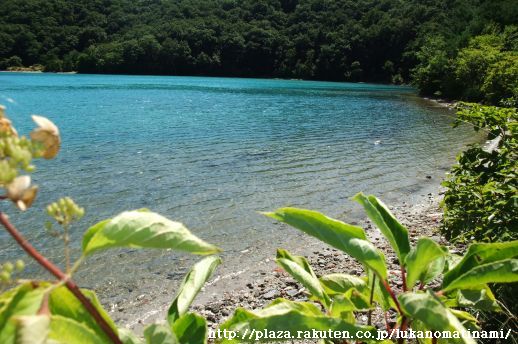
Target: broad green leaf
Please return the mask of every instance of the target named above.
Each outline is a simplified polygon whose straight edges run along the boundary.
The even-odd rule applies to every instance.
[[[349,289],[354,288],[362,292],[367,291],[368,287],[364,279],[356,276],[345,274],[340,273],[331,274],[325,275],[320,278],[320,282],[323,286],[325,291],[329,295],[342,294],[348,291]]]
[[[294,227],[348,254],[363,264],[377,273],[381,278],[386,279],[387,271],[385,261],[383,254],[368,241],[362,228],[350,225],[328,217],[320,213],[313,211],[294,208],[281,208],[274,212],[264,213],[263,214]]]
[[[398,257],[400,264],[403,264],[406,256],[410,250],[410,244],[408,236],[408,230],[401,224],[398,221],[386,206],[386,205],[374,196],[370,195],[366,197],[363,193],[359,193],[352,198],[362,205],[368,216],[379,229],[381,232],[387,239],[396,253]]]
[[[208,330],[206,320],[201,316],[197,314],[193,313],[188,313],[183,315],[178,319],[174,323],[172,327],[174,333],[177,339],[179,344],[203,344],[207,343],[207,334]]]
[[[416,247],[410,251],[405,260],[407,273],[407,285],[408,289],[412,289],[417,281],[419,280],[424,283],[428,283],[432,279],[442,272],[442,266],[437,267],[437,265],[433,262],[441,262],[444,264],[444,257],[446,253],[441,247],[441,246],[434,241],[428,238],[420,238],[417,243]]]
[[[285,258],[294,262],[303,267],[305,271],[306,271],[316,278],[317,278],[316,274],[315,274],[306,258],[305,258],[301,256],[294,256],[290,254],[287,250],[281,249],[277,249],[277,258]]]
[[[343,295],[347,298],[352,302],[355,308],[355,310],[366,310],[372,308],[372,307],[369,302],[369,298],[354,288],[351,288]]]
[[[234,343],[258,341],[272,341],[272,338],[260,338],[254,335],[265,330],[272,331],[282,331],[291,335],[296,336],[298,331],[306,331],[311,332],[314,330],[326,331],[330,330],[335,331],[348,331],[353,336],[359,331],[370,331],[374,337],[376,332],[373,327],[356,325],[349,323],[338,317],[334,317],[324,316],[320,311],[317,306],[311,303],[303,302],[294,302],[282,299],[278,299],[263,309],[254,311],[250,311],[240,308],[238,308],[232,318],[222,324],[221,329],[234,330],[240,333],[240,337],[232,340],[226,339],[222,343]],[[246,333],[249,336],[241,336]],[[283,338],[275,338],[279,341]]]
[[[179,344],[175,337],[171,331],[167,326],[158,324],[152,324],[147,327],[144,331],[144,336],[147,344]]]
[[[47,339],[50,328],[50,316],[46,315],[28,315],[24,316],[19,316],[14,318],[16,325],[16,337],[15,344],[45,344]]]
[[[443,280],[443,288],[448,286],[453,281],[476,266],[496,261],[518,257],[518,241],[512,241],[510,242],[488,243],[480,243],[472,244],[468,249],[462,260],[445,274]]]
[[[325,307],[329,308],[330,304],[330,300],[328,296],[324,291],[318,279],[310,267],[306,259],[302,257],[296,257],[295,259],[286,251],[282,250],[281,252],[278,251],[276,262],[282,268],[292,276],[296,280],[309,290],[312,295],[313,296],[322,301]]]
[[[101,337],[100,337],[91,329],[83,323],[78,322],[73,319],[57,315],[51,315],[51,321],[50,326],[49,339],[57,343],[68,344],[92,344],[107,343],[107,341]]]
[[[447,292],[456,289],[479,289],[484,288],[485,284],[490,283],[507,283],[518,282],[518,259],[508,259],[480,265],[470,270],[451,282],[443,291]]]
[[[460,333],[466,333],[466,330],[459,320],[443,304],[432,295],[428,293],[412,293],[411,292],[402,294],[398,297],[402,310],[410,319],[422,322],[427,330],[440,331],[457,331]],[[453,338],[449,339],[453,343],[460,343],[473,344],[477,343],[471,338],[467,336],[461,338]]]
[[[105,333],[82,304],[64,285],[55,289],[50,293],[49,302],[49,307],[51,314],[56,315],[75,320],[77,322],[82,324],[91,330],[99,337],[106,341],[110,340]],[[81,289],[81,292],[89,299],[113,330],[116,334],[118,330],[113,321],[103,308],[94,292],[86,289]]]
[[[444,270],[446,258],[447,257],[443,256],[431,262],[424,274],[422,278],[423,278],[424,283],[426,284],[430,282],[444,272]]]
[[[343,319],[348,319],[348,322],[353,323],[355,322],[354,317],[353,311],[355,311],[355,307],[352,301],[343,295],[337,294],[332,299],[332,304],[330,310],[329,315],[333,317],[339,317]],[[351,317],[352,314],[352,319]]]
[[[210,277],[218,265],[221,264],[221,259],[216,256],[209,256],[194,265],[186,275],[180,285],[176,296],[168,311],[167,319],[171,326],[179,317],[186,313],[191,304],[198,293]]]
[[[83,238],[82,249],[85,256],[89,255],[96,251],[104,249],[119,247],[146,248],[174,249],[197,254],[213,254],[220,250],[212,245],[205,242],[194,235],[181,223],[172,221],[156,213],[141,210],[139,211],[130,211],[124,212],[112,219],[103,221],[90,228],[85,234]]]
[[[123,344],[142,344],[142,341],[133,333],[128,329],[124,328],[119,328],[118,331],[119,337]]]
[[[42,287],[34,289],[30,282],[19,287],[16,291],[1,309],[0,318],[0,343],[5,344],[15,343],[16,328],[17,328],[15,320],[17,316],[35,315],[41,305],[45,291],[45,288]]]
[[[459,290],[457,294],[457,302],[458,306],[463,307],[467,307],[481,310],[490,311],[497,311],[502,310],[488,286],[485,286],[485,288],[477,290]]]

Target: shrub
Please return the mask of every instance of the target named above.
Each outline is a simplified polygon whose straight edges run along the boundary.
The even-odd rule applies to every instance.
[[[444,214],[442,230],[446,237],[455,241],[467,242],[472,240],[483,241],[496,241],[515,240],[518,226],[518,180],[517,176],[518,166],[517,158],[518,150],[518,144],[517,140],[518,130],[517,124],[518,114],[516,108],[503,108],[464,103],[460,103],[457,107],[457,119],[456,124],[467,122],[474,125],[475,130],[485,130],[488,134],[488,138],[493,140],[491,145],[485,149],[478,144],[473,145],[458,157],[458,164],[454,166],[448,178],[443,184],[447,189],[443,202]]]

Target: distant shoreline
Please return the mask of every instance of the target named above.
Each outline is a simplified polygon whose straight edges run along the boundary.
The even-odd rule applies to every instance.
[[[46,72],[42,70],[38,70],[25,68],[24,69],[16,70],[0,70],[0,73],[26,73],[31,74],[35,73],[55,74],[80,74],[76,71],[66,72]]]
[[[103,75],[107,76],[111,75],[116,76],[146,76],[169,77],[186,77],[209,78],[229,78],[250,79],[254,79],[294,81],[322,82],[335,83],[342,83],[376,85],[388,86],[415,87],[408,83],[397,84],[372,81],[348,81],[344,80],[340,81],[335,80],[315,79],[289,78],[285,78],[273,76],[243,76],[221,75],[190,75],[168,74],[136,74],[114,73],[82,73],[77,71],[63,72],[56,72],[33,69],[30,67],[19,67],[19,70],[0,70],[0,73],[27,73],[56,74],[66,74],[89,75]]]

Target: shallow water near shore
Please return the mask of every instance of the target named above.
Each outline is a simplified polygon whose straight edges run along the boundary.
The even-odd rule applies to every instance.
[[[274,254],[274,248],[288,242],[295,246],[300,238],[298,233],[261,216],[257,212],[287,205],[314,209],[350,222],[359,220],[362,212],[348,199],[359,191],[376,194],[389,204],[408,202],[436,190],[444,174],[454,162],[454,157],[466,144],[475,140],[472,130],[466,127],[451,129],[453,111],[417,97],[414,88],[381,85],[257,79],[139,76],[72,75],[1,73],[0,78],[0,103],[7,106],[7,112],[21,134],[32,129],[30,114],[46,115],[60,127],[63,139],[62,151],[56,160],[38,162],[33,178],[40,187],[38,198],[32,209],[20,215],[13,207],[6,208],[13,221],[35,245],[55,261],[62,262],[62,244],[44,233],[44,206],[62,196],[69,195],[87,209],[87,215],[73,230],[76,255],[83,231],[96,222],[128,209],[148,208],[187,225],[194,233],[224,250],[223,257],[235,265],[252,265]],[[171,293],[194,258],[165,251],[117,250],[99,254],[90,259],[76,277],[82,285],[100,291],[101,297],[114,303],[133,294],[146,293],[149,284],[165,293]],[[0,260],[24,256],[8,237],[0,230]],[[28,271],[39,271],[32,263]]]

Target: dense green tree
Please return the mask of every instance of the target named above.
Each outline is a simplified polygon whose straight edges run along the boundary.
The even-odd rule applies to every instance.
[[[342,81],[410,82],[412,73],[422,93],[455,97],[478,98],[487,93],[486,99],[493,101],[501,95],[515,94],[508,82],[515,74],[516,30],[504,29],[517,22],[518,8],[512,0],[406,0],[245,0],[241,1],[227,0],[85,0],[80,2],[69,0],[0,0],[0,60],[4,69],[8,59],[17,55],[23,65],[43,64],[47,71],[77,71],[85,73],[115,73],[236,76],[302,78]],[[475,78],[471,78],[465,94],[458,94],[457,80],[481,71]],[[497,45],[482,40],[495,36],[499,36]],[[480,43],[472,38],[483,34]],[[458,66],[450,64],[458,56]]]

